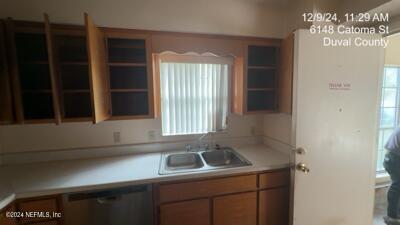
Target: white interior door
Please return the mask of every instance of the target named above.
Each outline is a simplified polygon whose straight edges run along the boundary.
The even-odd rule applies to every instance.
[[[297,148],[303,148],[307,151],[303,155],[295,154],[295,164],[304,163],[311,171],[307,174],[296,169],[294,186],[293,219],[293,225],[368,225],[372,224],[375,165],[375,144],[379,91],[378,92],[383,62],[383,49],[379,47],[323,47],[322,42],[324,35],[311,34],[305,30],[296,31],[295,46],[293,122],[294,127],[293,144]],[[355,36],[332,35],[336,38],[355,38]]]

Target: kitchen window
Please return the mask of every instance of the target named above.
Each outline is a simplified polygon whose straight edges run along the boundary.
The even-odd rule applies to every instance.
[[[161,55],[159,64],[160,76],[160,95],[162,126],[162,133],[164,136],[173,135],[180,135],[197,134],[220,131],[226,129],[227,123],[227,117],[229,110],[229,83],[231,60],[227,58],[212,56],[199,56],[187,55],[168,54]]]
[[[382,90],[380,110],[380,120],[378,134],[377,165],[377,172],[385,172],[383,166],[383,162],[385,154],[385,150],[384,146],[392,133],[394,129],[399,123],[399,111],[400,107],[399,103],[400,99],[399,97],[400,93],[400,67],[390,66],[384,67],[384,73],[382,86]]]

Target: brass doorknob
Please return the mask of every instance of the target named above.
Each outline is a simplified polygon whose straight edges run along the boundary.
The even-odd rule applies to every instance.
[[[311,171],[310,170],[306,165],[307,164],[302,163],[299,163],[296,165],[296,169],[306,174],[307,174]]]

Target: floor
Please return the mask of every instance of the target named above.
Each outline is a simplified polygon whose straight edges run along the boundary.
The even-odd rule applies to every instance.
[[[380,187],[382,188],[377,188],[375,191],[375,196],[374,215],[374,225],[386,225],[383,220],[383,216],[386,215],[386,210],[387,204],[386,197],[387,191],[387,187]]]

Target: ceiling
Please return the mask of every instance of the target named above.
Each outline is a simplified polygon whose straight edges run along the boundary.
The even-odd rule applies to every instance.
[[[378,12],[388,12],[391,18],[398,16],[400,16],[400,0],[393,0],[380,6],[370,11],[371,12],[373,13]]]

